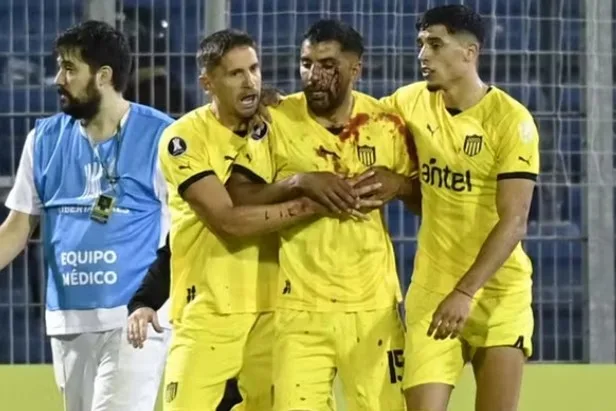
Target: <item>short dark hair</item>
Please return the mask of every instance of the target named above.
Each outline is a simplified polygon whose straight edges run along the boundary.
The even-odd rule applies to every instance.
[[[337,41],[341,46],[341,50],[345,52],[351,52],[357,54],[360,58],[364,52],[364,47],[362,35],[352,27],[344,22],[339,20],[332,20],[325,19],[314,23],[303,36],[303,40],[307,40],[312,43],[316,43],[328,41]]]
[[[449,33],[455,34],[458,33],[469,33],[475,36],[481,45],[483,44],[485,35],[485,27],[480,15],[471,8],[464,5],[445,5],[430,9],[423,14],[416,24],[416,30],[423,30],[430,26],[437,25],[444,25]]]
[[[203,69],[210,70],[214,68],[218,65],[225,54],[237,47],[250,47],[256,50],[256,44],[254,40],[248,33],[235,29],[224,29],[211,34],[204,38],[200,43],[197,55],[197,64],[199,69]]]
[[[70,53],[77,51],[84,62],[89,65],[91,71],[94,72],[104,66],[108,66],[114,71],[112,80],[114,89],[119,92],[124,92],[128,84],[132,66],[132,61],[129,43],[123,33],[106,23],[99,21],[89,20],[71,27],[59,35],[55,40],[54,51],[58,54]]]

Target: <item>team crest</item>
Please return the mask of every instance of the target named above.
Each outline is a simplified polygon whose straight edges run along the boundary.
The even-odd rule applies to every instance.
[[[373,166],[376,161],[376,151],[374,146],[363,145],[357,147],[357,152],[358,158],[362,164],[368,167]]]
[[[470,135],[465,137],[464,143],[463,150],[465,154],[471,157],[479,154],[482,148],[482,143],[483,137],[478,135]]]
[[[166,386],[165,393],[165,401],[168,403],[172,402],[176,397],[177,394],[178,384],[177,382],[171,382]]]

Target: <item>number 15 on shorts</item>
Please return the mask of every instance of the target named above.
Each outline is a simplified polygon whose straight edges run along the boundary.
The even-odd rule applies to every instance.
[[[402,349],[396,349],[387,351],[389,369],[390,383],[395,384],[402,381],[403,370],[404,364],[404,354]]]

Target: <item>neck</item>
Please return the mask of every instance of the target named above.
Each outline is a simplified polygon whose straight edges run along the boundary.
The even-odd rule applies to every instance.
[[[477,73],[472,73],[474,75],[461,79],[445,89],[443,89],[443,98],[447,108],[456,109],[463,111],[478,103],[484,95],[488,87],[479,77]]]
[[[130,105],[121,95],[114,93],[113,95],[102,99],[98,113],[92,118],[86,121],[81,121],[89,137],[96,142],[104,141],[115,135],[121,120],[128,110]]]
[[[352,90],[349,90],[346,95],[341,105],[336,108],[335,110],[330,113],[318,116],[308,110],[315,120],[319,124],[326,128],[337,127],[343,127],[349,120],[353,111],[354,99],[352,94]]]
[[[224,127],[229,129],[233,131],[245,128],[246,124],[245,120],[240,118],[235,114],[230,112],[229,110],[225,110],[215,98],[211,104],[211,109],[214,115],[217,119]]]

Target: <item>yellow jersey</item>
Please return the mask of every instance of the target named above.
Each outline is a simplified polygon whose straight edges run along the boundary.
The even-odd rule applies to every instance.
[[[424,81],[403,87],[382,101],[401,115],[414,136],[419,160],[422,201],[422,216],[412,281],[430,290],[449,293],[474,262],[484,242],[498,220],[496,204],[497,181],[509,178],[525,178],[536,180],[539,170],[539,137],[533,118],[526,108],[503,91],[493,86],[477,104],[462,112],[451,112],[445,107],[441,92],[429,92]],[[486,283],[482,291],[500,294],[513,293],[530,289],[531,285],[532,263],[519,244],[496,274]]]
[[[358,311],[392,307],[401,297],[393,247],[380,209],[369,212],[369,220],[361,221],[324,217],[307,221],[281,231],[280,267],[277,306],[284,308],[311,311]],[[370,167],[383,166],[408,177],[417,172],[416,165],[407,152],[408,131],[401,118],[383,108],[376,99],[354,91],[354,107],[350,121],[342,130],[330,131],[316,122],[308,112],[306,100],[303,93],[291,94],[276,108],[271,109],[272,125],[267,140],[262,142],[265,151],[257,155],[240,155],[236,163],[245,168],[264,182],[276,182],[299,173],[320,172],[336,172],[351,176],[360,174]]]
[[[220,124],[208,105],[188,113],[169,126],[164,132],[159,145],[159,161],[169,189],[169,205],[171,217],[170,239],[171,257],[171,319],[175,322],[188,312],[197,315],[204,312],[225,314],[258,312],[272,310],[276,288],[278,241],[277,236],[269,236],[248,240],[224,239],[215,234],[182,197],[183,193],[190,184],[209,175],[215,175],[224,185],[230,176],[233,164],[241,148],[250,153],[250,147],[256,140],[251,136],[241,137]]]

